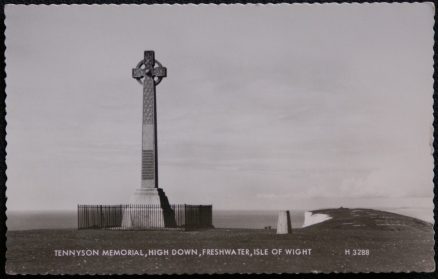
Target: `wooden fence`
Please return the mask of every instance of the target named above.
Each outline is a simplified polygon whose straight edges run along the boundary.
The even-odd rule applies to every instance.
[[[178,204],[170,205],[170,210],[163,210],[160,205],[134,204],[125,204],[123,205],[78,205],[78,229],[111,229],[115,230],[150,229],[165,229],[170,228],[188,230],[213,228],[212,217],[212,205],[196,205]],[[171,222],[168,221],[171,217]]]

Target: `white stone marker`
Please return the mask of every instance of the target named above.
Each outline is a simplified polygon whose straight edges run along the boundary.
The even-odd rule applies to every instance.
[[[285,211],[280,211],[279,213],[277,227],[277,234],[290,234],[292,231],[291,221],[290,214],[289,210]]]

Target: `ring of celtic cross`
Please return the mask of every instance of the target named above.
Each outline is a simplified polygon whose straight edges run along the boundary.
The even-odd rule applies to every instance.
[[[154,66],[150,69],[145,69],[145,65],[144,60],[141,60],[136,66],[133,70],[133,72],[144,73],[144,75],[136,76],[133,77],[142,85],[143,85],[143,80],[145,75],[152,76],[154,81],[154,84],[157,85],[162,81],[163,77],[166,77],[166,68],[162,66],[162,65],[159,61],[155,60],[154,62],[155,62]]]

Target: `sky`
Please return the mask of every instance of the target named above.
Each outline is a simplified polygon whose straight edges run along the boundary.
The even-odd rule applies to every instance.
[[[75,209],[78,204],[121,204],[128,202],[135,189],[140,187],[142,88],[131,76],[131,70],[142,58],[144,50],[154,50],[157,58],[168,70],[168,77],[157,86],[159,183],[172,203],[211,204],[217,209],[313,209],[329,207],[416,207],[433,208],[433,159],[432,154],[433,114],[433,26],[434,6],[430,3],[375,4],[213,5],[117,5],[6,6],[7,159],[7,206],[9,210]]]

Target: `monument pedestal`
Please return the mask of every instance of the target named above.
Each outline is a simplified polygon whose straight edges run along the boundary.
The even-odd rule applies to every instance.
[[[136,189],[130,200],[130,204],[138,204],[157,205],[161,205],[162,201],[163,201],[168,204],[169,203],[167,198],[164,192],[161,188],[139,188],[141,189]]]
[[[132,197],[131,196],[130,204],[123,212],[122,227],[135,229],[160,228],[165,228],[176,227],[175,217],[174,212],[170,206],[168,199],[164,192],[161,188],[141,188],[136,190]]]

